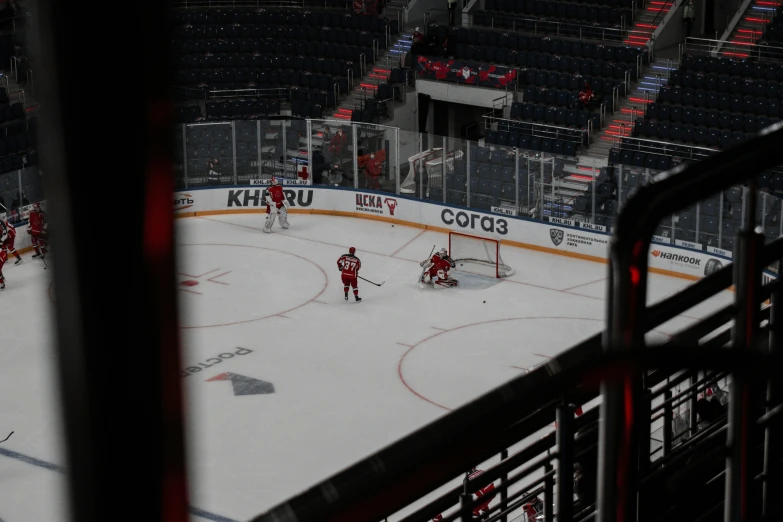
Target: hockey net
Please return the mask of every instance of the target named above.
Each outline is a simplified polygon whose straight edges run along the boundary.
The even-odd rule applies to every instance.
[[[514,270],[508,265],[504,263],[500,253],[500,241],[454,232],[449,232],[449,254],[456,264],[458,270],[465,272],[492,277],[501,278],[508,277],[514,274]]]

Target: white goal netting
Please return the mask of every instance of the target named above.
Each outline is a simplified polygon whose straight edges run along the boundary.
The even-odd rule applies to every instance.
[[[449,254],[455,262],[457,270],[485,276],[502,278],[512,276],[515,272],[509,265],[505,264],[500,254],[500,241],[467,235],[454,232],[449,233]]]

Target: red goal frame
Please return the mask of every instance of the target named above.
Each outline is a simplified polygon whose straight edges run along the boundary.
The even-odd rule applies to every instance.
[[[452,253],[452,236],[460,236],[478,240],[483,241],[495,242],[495,277],[500,278],[499,270],[500,262],[500,256],[499,251],[500,245],[500,241],[492,238],[483,237],[475,235],[462,233],[461,232],[449,231],[449,248],[448,250],[450,257]]]

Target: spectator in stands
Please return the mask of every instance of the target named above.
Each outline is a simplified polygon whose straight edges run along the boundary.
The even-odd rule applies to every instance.
[[[322,133],[322,137],[323,143],[328,143],[331,141],[332,137],[332,133],[330,127],[326,126],[323,131]]]
[[[686,3],[683,9],[683,17],[686,28],[686,38],[690,37],[692,28],[695,18],[693,0],[686,0]]]
[[[583,87],[579,93],[579,103],[581,108],[587,108],[591,104],[594,99],[594,95],[589,82],[585,82]]]
[[[207,179],[209,183],[214,184],[220,184],[220,173],[216,170],[219,162],[217,158],[212,158],[207,161]]]
[[[342,127],[339,127],[336,133],[331,140],[328,150],[330,161],[340,163],[347,152],[348,136],[343,131]]]
[[[380,175],[381,177],[383,162],[376,158],[375,153],[371,153],[369,159],[366,163],[365,166],[366,184],[367,188],[378,190],[380,189]]]
[[[448,12],[449,26],[453,26],[455,24],[454,19],[455,21],[455,15],[457,0],[447,0],[448,8]]]

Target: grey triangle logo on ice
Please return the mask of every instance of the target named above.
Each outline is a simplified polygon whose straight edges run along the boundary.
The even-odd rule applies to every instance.
[[[555,246],[559,246],[562,242],[564,237],[564,233],[562,230],[556,229],[550,229],[550,238],[553,243]]]

